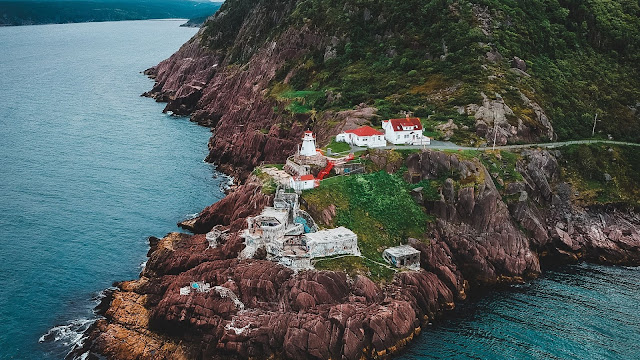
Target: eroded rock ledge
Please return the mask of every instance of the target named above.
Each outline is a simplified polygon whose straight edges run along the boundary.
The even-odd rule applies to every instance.
[[[106,301],[108,305],[104,317],[90,329],[85,348],[113,359],[208,358],[360,359],[385,357],[397,351],[420,332],[421,326],[451,309],[471,291],[492,284],[520,282],[541,273],[541,262],[563,263],[585,260],[611,264],[640,265],[640,219],[631,212],[612,208],[580,208],[572,205],[566,184],[559,182],[554,154],[544,151],[527,151],[518,164],[525,181],[508,185],[500,194],[487,170],[479,161],[441,152],[427,151],[407,157],[407,177],[412,181],[456,174],[457,178],[477,180],[474,186],[458,186],[453,178],[447,179],[442,187],[439,200],[419,200],[439,216],[432,228],[430,244],[411,242],[421,253],[422,270],[399,272],[390,283],[377,284],[361,274],[352,278],[341,272],[307,271],[296,274],[278,264],[262,260],[238,260],[236,256],[243,246],[237,232],[244,227],[246,217],[256,215],[271,199],[262,193],[257,179],[251,177],[227,197],[203,211],[198,218],[188,224],[195,232],[204,233],[217,224],[230,231],[226,243],[210,249],[203,233],[192,235],[173,233],[162,239],[150,238],[149,261],[138,280],[121,283]],[[178,291],[192,281],[202,281],[231,290],[243,304],[244,310],[231,299],[214,291],[181,296]],[[519,200],[506,206],[502,194],[519,192]]]

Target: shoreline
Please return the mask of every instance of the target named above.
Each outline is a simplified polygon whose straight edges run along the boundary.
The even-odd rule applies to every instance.
[[[391,337],[392,343],[382,348],[364,348],[365,353],[370,353],[369,358],[385,358],[394,357],[400,354],[406,349],[406,345],[411,343],[414,337],[426,326],[431,323],[436,324],[446,318],[448,311],[454,311],[454,299],[451,297],[450,305],[440,302],[435,308],[431,308],[431,312],[415,319],[420,323],[413,330],[399,338]],[[462,297],[455,301],[455,303],[466,302],[471,301],[475,302],[479,300],[498,289],[503,290],[507,290],[515,284],[519,284],[533,280],[538,276],[525,278],[515,277],[508,277],[498,278],[495,283],[484,288],[475,286],[471,287],[465,286]],[[122,282],[118,284],[120,288],[111,294],[125,294],[129,292],[140,293],[142,287],[144,287],[146,282],[154,280],[146,276],[143,270],[143,276],[138,280]],[[225,209],[215,205],[222,202],[230,196],[237,196],[247,184],[246,182],[239,185],[224,198],[217,203],[202,211],[197,219],[201,220],[201,217],[225,215],[217,212]],[[557,267],[563,267],[569,264],[560,262],[552,257],[542,257],[541,259],[544,266],[540,271],[547,271],[555,267],[549,267],[549,263],[553,264]],[[100,303],[105,310],[104,314],[107,318],[107,322],[112,322],[114,318],[112,306],[113,298],[103,300],[103,302],[109,302],[111,304]],[[167,240],[161,239],[153,238],[148,255],[150,260],[156,256],[158,251],[162,251],[157,244]],[[203,236],[198,234],[197,229],[195,235],[188,235],[186,238],[178,241],[186,241],[193,244],[191,241],[196,240],[196,243],[203,240]],[[105,324],[96,323],[87,333],[92,333],[96,336],[100,335],[95,333],[103,330]],[[251,266],[252,262],[260,262],[260,260],[244,261],[233,260],[238,264],[232,266]],[[379,293],[388,293],[389,289],[387,289],[390,284],[388,284],[374,292]],[[183,345],[188,349],[180,351],[189,353],[195,350],[188,345]],[[262,261],[262,266],[277,267],[274,263],[266,264]],[[207,222],[216,221],[209,219],[198,226],[207,226]],[[317,271],[310,272],[302,275],[306,276],[312,273],[317,273]],[[425,273],[424,269],[417,273]],[[156,324],[155,327],[159,326],[163,327],[165,326]],[[372,297],[377,296],[373,294],[368,295]],[[237,203],[234,198],[231,202]],[[115,313],[122,311],[116,309]],[[88,345],[90,349],[94,345]],[[250,183],[252,179],[247,180]],[[359,281],[355,278],[353,281]],[[107,313],[112,310],[111,314]],[[253,191],[255,193],[256,186]]]
[[[275,103],[257,90],[268,88],[271,78],[262,75],[279,69],[289,57],[303,54],[316,37],[307,29],[303,34],[284,32],[283,39],[297,39],[293,50],[282,43],[259,49],[243,69],[229,65],[223,54],[204,49],[197,35],[170,58],[143,72],[156,82],[145,95],[166,104],[164,111],[189,116],[191,121],[213,129],[207,161],[218,164],[220,170],[235,177],[238,183],[222,200],[204,209],[192,222],[193,235],[172,233],[161,239],[150,238],[149,261],[138,280],[121,282],[105,314],[106,320],[95,323],[91,348],[109,357],[126,359],[159,356],[182,358],[207,357],[346,358],[350,359],[388,357],[426,324],[465,299],[477,289],[490,289],[536,277],[552,263],[600,262],[606,264],[640,264],[640,218],[631,211],[582,207],[574,201],[570,185],[560,178],[559,153],[545,149],[524,149],[513,167],[523,177],[507,186],[478,159],[432,150],[407,155],[390,165],[384,151],[370,161],[391,173],[405,165],[413,183],[444,178],[436,198],[415,200],[437,218],[425,231],[430,243],[410,243],[420,251],[422,270],[399,272],[390,281],[377,283],[361,272],[353,276],[340,271],[308,271],[295,274],[289,269],[266,260],[237,260],[237,256],[244,245],[238,233],[246,227],[245,220],[270,204],[273,196],[262,193],[262,182],[250,174],[260,163],[280,161],[295,150],[307,123],[303,119],[282,130],[283,119],[274,114]],[[321,143],[336,134],[322,127],[333,121],[370,120],[375,111],[360,107],[338,114],[333,114],[313,124]],[[210,293],[182,296],[178,291],[193,281],[201,281],[230,290],[244,303],[241,311],[226,297]],[[336,215],[336,204],[321,204],[308,212],[325,226],[332,224]],[[219,225],[230,234],[217,248],[209,248],[204,233]],[[251,107],[238,107],[238,99]]]

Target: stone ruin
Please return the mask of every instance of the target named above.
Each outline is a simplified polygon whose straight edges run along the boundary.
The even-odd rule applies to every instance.
[[[307,213],[299,208],[298,194],[278,190],[275,197],[273,207],[267,207],[257,216],[248,218],[248,228],[243,231],[242,236],[244,238],[246,247],[240,254],[240,258],[253,258],[261,247],[265,249],[267,259],[275,261],[296,271],[314,268],[311,263],[312,258],[341,255],[349,255],[360,256],[357,240],[357,235],[347,228],[341,227],[333,229],[319,230],[312,217]]]

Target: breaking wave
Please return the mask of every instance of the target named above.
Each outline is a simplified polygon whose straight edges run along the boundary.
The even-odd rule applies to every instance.
[[[40,337],[39,341],[40,343],[49,342],[59,342],[66,347],[71,347],[82,346],[85,331],[97,320],[95,319],[75,319],[66,324],[53,327],[46,333]]]

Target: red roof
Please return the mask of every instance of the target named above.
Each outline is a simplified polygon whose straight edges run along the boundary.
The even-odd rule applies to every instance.
[[[357,136],[370,136],[379,135],[383,135],[385,134],[369,126],[364,126],[359,128],[351,130],[346,130],[345,133],[351,133],[356,135]]]
[[[300,176],[300,181],[306,181],[313,180],[315,179],[313,175],[309,174],[308,175],[304,175]]]
[[[389,121],[391,122],[393,130],[398,131],[402,131],[404,126],[405,127],[413,127],[415,131],[416,130],[422,130],[422,126],[419,118],[403,118],[399,119],[390,119]]]

